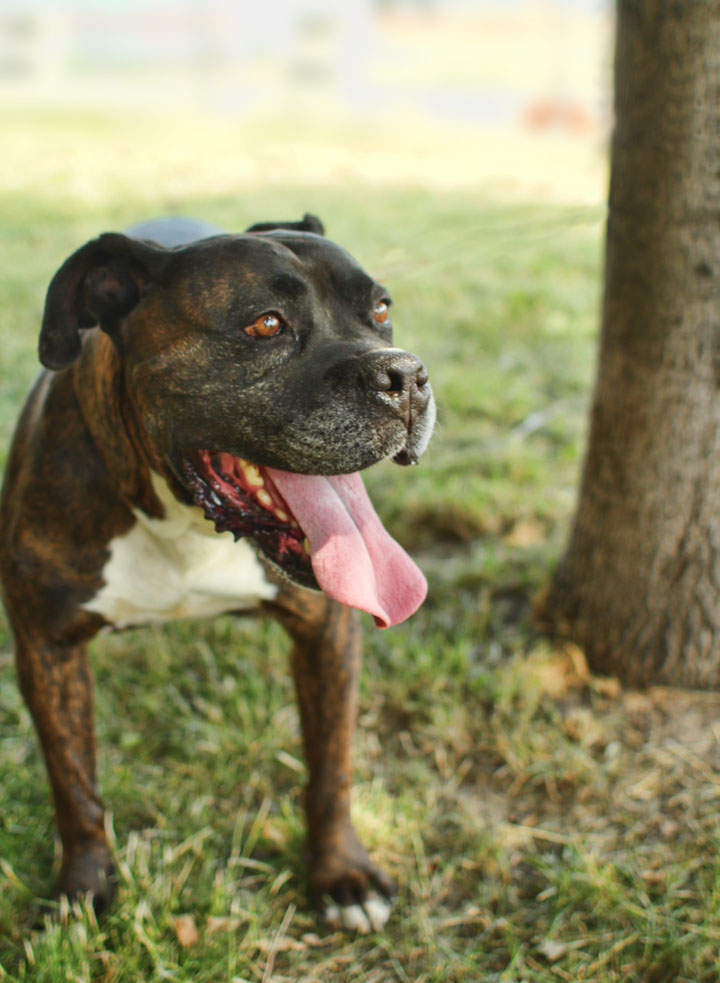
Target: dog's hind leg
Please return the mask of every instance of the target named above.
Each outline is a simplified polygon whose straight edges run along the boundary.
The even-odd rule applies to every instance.
[[[293,639],[292,667],[298,697],[309,776],[306,798],[311,897],[331,924],[353,931],[365,932],[382,928],[390,914],[390,900],[395,892],[393,882],[373,864],[358,838],[350,818],[351,746],[357,711],[358,675],[361,661],[360,630],[356,612],[318,593],[294,590],[281,593],[279,617]]]
[[[54,889],[55,897],[65,894],[72,899],[91,893],[96,911],[100,911],[108,904],[114,893],[113,864],[104,829],[104,807],[95,786],[95,757],[93,715],[92,677],[85,644],[59,644],[16,636],[16,659],[20,687],[31,712],[40,741],[50,777],[63,853],[61,868]]]

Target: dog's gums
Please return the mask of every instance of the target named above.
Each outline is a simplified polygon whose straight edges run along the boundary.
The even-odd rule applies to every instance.
[[[231,531],[235,538],[249,537],[256,543],[266,557],[297,583],[318,589],[312,570],[309,546],[303,531],[266,470],[248,461],[227,453],[199,450],[185,460],[186,476],[196,504],[200,506],[219,532]]]

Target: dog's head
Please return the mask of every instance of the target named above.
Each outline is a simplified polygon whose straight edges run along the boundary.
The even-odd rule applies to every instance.
[[[173,249],[113,232],[87,243],[64,263],[49,287],[40,342],[40,358],[49,369],[64,369],[81,353],[81,330],[97,325],[111,337],[120,355],[128,403],[151,466],[180,486],[214,519],[217,528],[253,538],[265,555],[297,582],[316,585],[308,555],[312,505],[298,500],[320,494],[316,484],[292,490],[298,476],[347,476],[388,457],[400,463],[416,462],[428,444],[436,413],[425,367],[415,355],[393,346],[389,294],[346,251],[323,236],[320,222],[308,215],[301,223],[262,223],[239,235],[217,235]]]

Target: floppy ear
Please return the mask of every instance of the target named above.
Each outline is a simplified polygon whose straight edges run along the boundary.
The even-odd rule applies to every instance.
[[[118,233],[107,233],[86,244],[69,257],[54,276],[47,293],[39,343],[39,357],[44,366],[54,370],[64,369],[77,358],[81,351],[80,331],[98,324],[118,343],[121,321],[139,301],[143,287],[159,275],[171,257],[172,252]]]
[[[324,235],[325,230],[323,224],[319,218],[307,212],[301,221],[295,222],[262,222],[254,224],[245,231],[249,233],[282,230],[297,231],[314,233],[318,235]]]

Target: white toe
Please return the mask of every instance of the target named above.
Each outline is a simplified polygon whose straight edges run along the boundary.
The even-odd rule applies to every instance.
[[[374,931],[378,931],[382,929],[389,919],[391,910],[391,906],[389,902],[379,895],[373,893],[368,896],[363,906],[366,914]]]
[[[353,905],[341,908],[342,926],[349,931],[355,931],[361,934],[368,934],[371,929],[371,925],[367,915],[360,905]]]
[[[340,906],[334,903],[326,905],[323,911],[323,918],[332,928],[340,928],[342,923],[340,913]]]
[[[372,892],[362,905],[358,904],[343,906],[336,903],[331,903],[326,906],[323,913],[324,920],[332,927],[356,932],[360,934],[367,934],[372,931],[380,931],[388,921],[391,909],[390,903],[378,894]]]

